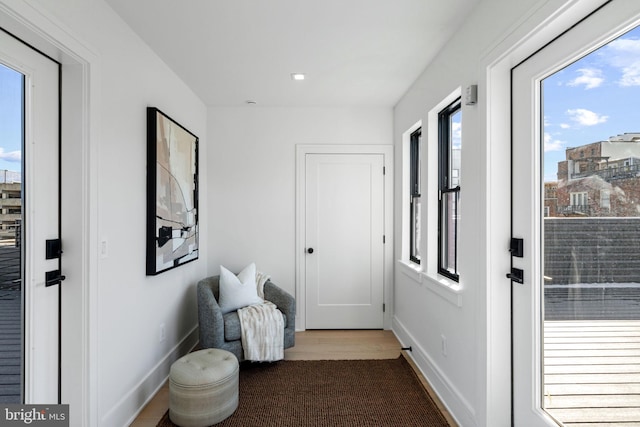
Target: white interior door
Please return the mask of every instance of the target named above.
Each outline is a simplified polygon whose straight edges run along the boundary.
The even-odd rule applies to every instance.
[[[384,255],[384,156],[380,154],[306,154],[306,189],[306,229],[305,233],[306,251],[306,327],[310,329],[372,329],[383,328]]]
[[[59,397],[59,325],[58,321],[59,301],[59,286],[46,286],[45,272],[59,269],[58,259],[47,260],[45,254],[45,240],[59,238],[59,68],[58,64],[0,30],[0,63],[22,74],[24,82],[22,172],[22,287],[24,294],[23,314],[24,372],[24,403],[57,404]]]
[[[573,226],[584,220],[584,211],[572,216],[560,215],[545,202],[545,155],[545,140],[562,139],[546,131],[547,121],[552,120],[543,109],[545,102],[542,81],[635,25],[640,11],[640,3],[633,0],[617,0],[608,4],[513,70],[512,175],[512,224],[513,236],[524,240],[523,257],[513,257],[513,267],[523,271],[523,283],[512,282],[513,296],[513,395],[515,425],[539,426],[560,425],[594,421],[593,415],[598,412],[605,413],[614,421],[621,411],[622,400],[611,401],[612,409],[596,410],[592,405],[595,400],[581,400],[581,390],[595,397],[598,405],[609,398],[596,396],[608,388],[603,383],[607,374],[594,371],[597,367],[588,365],[587,357],[585,345],[607,338],[601,331],[584,342],[574,341],[587,334],[586,323],[574,322],[565,325],[576,329],[578,336],[564,337],[549,331],[548,311],[552,308],[545,301],[550,289],[563,290],[577,296],[576,290],[597,287],[604,289],[612,284],[601,284],[560,281],[558,275],[548,273],[551,264],[568,254],[559,254],[550,260],[549,245],[545,240],[550,228],[549,216],[555,221],[562,221]],[[570,80],[573,85],[593,85],[571,99],[576,104],[574,112],[585,113],[587,109],[581,107],[593,86],[602,82],[586,78],[604,78],[596,69],[581,69],[582,80]],[[566,212],[559,194],[568,186],[577,184],[575,167],[567,172],[572,179],[562,179],[561,167],[557,165],[557,186],[557,208]],[[597,254],[590,262],[570,264],[572,275],[584,277],[579,270],[599,261]],[[585,169],[590,157],[593,170],[598,162],[604,161],[604,157],[594,151],[584,157]],[[570,395],[560,396],[561,388],[555,386],[555,381],[565,381],[572,391]],[[552,368],[546,361],[552,353],[564,357]],[[570,250],[574,257],[587,250],[587,246],[578,246]],[[589,181],[593,185],[603,185],[604,179],[594,178]],[[564,368],[575,362],[575,369],[572,373]],[[568,207],[577,204],[567,197]],[[620,132],[637,132],[632,129],[620,129]],[[584,144],[595,142],[586,136]],[[625,102],[626,109],[637,107]],[[593,230],[583,229],[588,235]]]

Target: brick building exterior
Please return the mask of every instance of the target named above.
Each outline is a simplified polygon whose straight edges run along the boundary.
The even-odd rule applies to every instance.
[[[558,163],[558,182],[545,183],[545,216],[633,217],[640,216],[640,133],[626,133],[611,138],[607,141],[601,141],[566,150],[566,159]],[[555,186],[555,198],[551,196]]]
[[[19,226],[22,216],[22,190],[21,177],[20,173],[6,170],[0,170],[0,245],[9,242],[13,244],[16,240],[16,233],[19,232]]]
[[[544,217],[554,217],[558,216],[558,204],[557,193],[558,181],[554,181],[550,182],[544,182]]]

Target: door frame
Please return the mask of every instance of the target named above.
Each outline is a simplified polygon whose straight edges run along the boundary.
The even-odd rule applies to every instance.
[[[485,396],[483,414],[484,425],[516,425],[524,420],[514,420],[509,403],[512,397],[511,375],[504,369],[512,363],[511,326],[511,304],[510,281],[504,276],[510,271],[511,257],[508,251],[511,230],[509,225],[511,221],[511,169],[505,166],[511,164],[511,123],[510,119],[511,99],[511,68],[526,59],[574,24],[608,1],[606,0],[568,0],[560,4],[556,2],[547,2],[534,8],[512,27],[512,31],[500,38],[480,56],[480,67],[487,72],[479,83],[479,100],[483,95],[484,86],[487,100],[484,110],[485,136],[487,143],[486,160],[487,164],[485,212],[487,229],[487,266],[484,280],[487,284],[484,297],[486,309],[478,315],[486,325],[486,359],[481,362],[486,368],[486,378],[491,378],[480,393]]]
[[[78,425],[99,425],[97,382],[97,326],[98,287],[97,280],[99,244],[97,235],[98,204],[97,192],[98,162],[96,137],[99,127],[99,55],[84,42],[77,39],[64,27],[41,13],[26,2],[10,1],[0,2],[0,27],[58,61],[62,64],[61,123],[63,168],[67,162],[77,165],[64,171],[62,185],[62,209],[73,205],[75,209],[66,209],[62,219],[62,227],[65,238],[65,280],[62,291],[64,308],[62,320],[62,402],[70,405],[70,418],[76,420]]]
[[[385,329],[390,329],[393,313],[393,251],[394,247],[393,230],[393,183],[394,179],[393,164],[393,145],[357,145],[353,144],[337,145],[332,144],[322,145],[310,145],[298,144],[296,148],[296,237],[295,247],[297,315],[296,322],[297,330],[306,330],[306,261],[305,252],[306,208],[306,154],[383,154],[383,164],[385,169],[384,190],[384,219],[385,235],[383,277],[383,293],[385,305],[384,319],[383,324]]]

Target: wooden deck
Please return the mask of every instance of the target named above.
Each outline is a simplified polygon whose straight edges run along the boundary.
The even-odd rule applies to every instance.
[[[0,291],[0,403],[19,403],[21,399],[20,393],[21,387],[20,375],[21,369],[21,320],[19,291],[13,291],[7,292]]]
[[[573,427],[623,427],[640,426],[640,320],[619,320],[615,321],[598,320],[594,321],[545,321],[544,382],[544,403],[546,411],[564,426]]]
[[[21,302],[20,279],[20,249],[13,246],[0,246],[0,403],[21,403],[21,362],[22,358],[21,351]]]

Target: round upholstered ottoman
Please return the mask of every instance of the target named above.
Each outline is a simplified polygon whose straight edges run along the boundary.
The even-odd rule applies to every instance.
[[[230,352],[219,349],[205,349],[188,354],[174,362],[170,369],[169,386],[169,416],[172,422],[183,427],[201,427],[208,426],[222,421],[231,415],[238,408],[239,366],[237,358]]]

